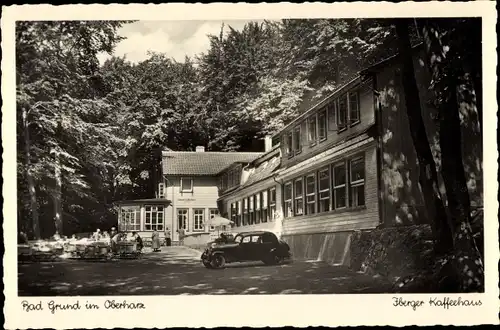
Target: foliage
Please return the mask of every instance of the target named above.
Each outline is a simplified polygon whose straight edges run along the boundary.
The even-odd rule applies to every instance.
[[[111,52],[114,45],[121,39],[115,34],[122,22],[91,21],[69,22],[64,21],[30,22],[20,21],[16,27],[17,112],[18,147],[26,152],[18,152],[20,194],[35,196],[36,203],[29,206],[20,201],[19,212],[21,222],[27,222],[31,212],[33,225],[38,225],[38,208],[42,217],[41,232],[34,232],[35,236],[51,234],[53,226],[49,209],[64,196],[63,209],[54,211],[70,214],[69,220],[88,214],[88,209],[93,209],[96,214],[94,220],[100,222],[107,220],[111,199],[112,181],[108,178],[114,167],[114,151],[121,141],[116,135],[113,112],[108,111],[109,104],[99,96],[98,84],[100,79],[96,74],[99,69],[97,54],[101,52]],[[26,183],[29,178],[33,182],[29,190]]]

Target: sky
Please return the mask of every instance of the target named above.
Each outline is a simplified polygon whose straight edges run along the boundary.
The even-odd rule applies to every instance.
[[[230,26],[237,30],[241,30],[250,20],[205,21],[194,21],[139,21],[122,26],[118,31],[119,35],[126,38],[116,45],[114,55],[120,57],[125,56],[128,61],[135,62],[139,62],[148,58],[147,51],[161,52],[178,61],[183,62],[186,55],[191,57],[207,50],[209,46],[209,41],[207,34],[219,35],[222,23],[225,25],[225,31],[229,30],[226,26]],[[102,64],[111,55],[105,54],[100,54],[99,59]]]

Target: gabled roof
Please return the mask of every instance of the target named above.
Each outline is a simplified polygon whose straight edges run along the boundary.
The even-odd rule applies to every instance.
[[[275,152],[272,157],[262,162],[254,167],[247,180],[242,186],[242,188],[252,185],[267,178],[271,177],[275,170],[279,168],[281,164],[281,160],[279,156],[279,152]]]
[[[181,175],[204,176],[215,176],[222,170],[231,164],[237,162],[250,162],[259,157],[263,153],[249,152],[203,152],[181,151],[171,152],[165,150],[162,154],[162,167],[164,175]]]
[[[267,179],[273,176],[278,169],[280,168],[281,162],[279,146],[275,146],[272,150],[268,152],[251,163],[250,167],[251,167],[249,176],[248,177],[244,184],[228,190],[223,193],[218,199],[221,199],[230,194],[232,194],[238,191],[243,190],[250,186],[255,185],[262,181]]]

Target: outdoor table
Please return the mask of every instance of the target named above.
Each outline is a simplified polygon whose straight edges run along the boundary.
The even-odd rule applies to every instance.
[[[117,253],[119,257],[124,258],[136,258],[140,256],[140,251],[138,251],[137,246],[137,242],[122,241],[117,243]]]

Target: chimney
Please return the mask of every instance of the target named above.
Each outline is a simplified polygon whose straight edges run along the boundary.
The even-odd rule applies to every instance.
[[[272,137],[270,135],[266,135],[264,139],[265,148],[265,152],[269,152],[272,148]]]
[[[203,146],[197,146],[196,148],[196,152],[205,152],[205,147]]]

